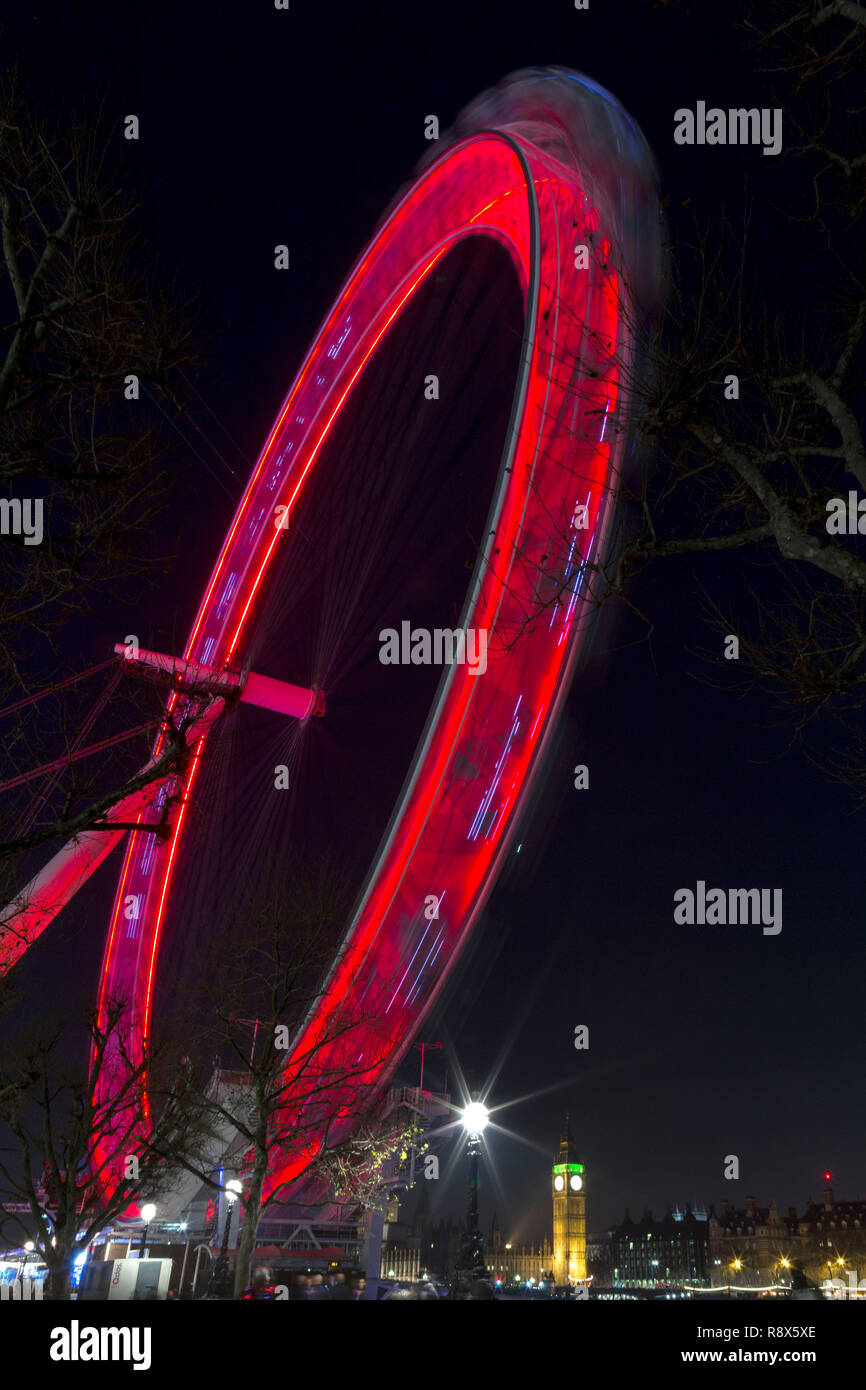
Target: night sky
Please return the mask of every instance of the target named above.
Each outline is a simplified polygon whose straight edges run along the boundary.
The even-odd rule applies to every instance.
[[[507,1239],[537,1239],[550,1230],[549,1170],[566,1109],[587,1171],[588,1227],[595,1232],[647,1206],[775,1199],[783,1210],[819,1193],[829,1168],[839,1197],[862,1197],[866,1121],[858,1087],[865,1065],[857,937],[861,921],[862,829],[844,790],[827,783],[798,750],[786,754],[789,730],[764,697],[737,692],[726,663],[708,666],[699,651],[718,643],[696,599],[696,579],[723,593],[738,583],[736,563],[707,558],[652,571],[632,596],[654,619],[652,638],[622,604],[608,606],[570,699],[569,715],[542,799],[443,1005],[423,1033],[451,1050],[428,1056],[427,1087],[458,1065],[483,1088],[495,1073],[489,1106],[524,1100],[494,1117],[518,1137],[492,1132],[488,1148],[501,1186],[484,1178],[482,1225],[496,1208]],[[207,287],[207,354],[195,384],[239,447],[234,449],[202,409],[195,418],[219,445],[236,477],[203,447],[208,467],[178,439],[179,496],[154,543],[176,551],[170,582],[149,596],[132,624],[122,605],[90,624],[83,638],[90,662],[103,659],[120,632],[185,632],[243,484],[317,325],[381,214],[424,152],[423,117],[436,112],[444,130],[467,101],[513,69],[544,63],[573,67],[607,86],[639,122],[658,159],[676,236],[678,207],[689,197],[707,213],[741,197],[743,173],[761,151],[684,149],[673,143],[673,111],[701,99],[727,106],[772,104],[719,6],[656,6],[594,1],[586,13],[561,0],[533,4],[355,5],[294,0],[288,14],[261,3],[241,5],[26,6],[5,22],[3,43],[58,118],[104,91],[107,117],[140,114],[143,139],[129,148],[130,174],[163,274],[187,289]],[[77,918],[55,924],[52,947],[27,966],[30,980],[70,998],[93,977],[102,947],[97,922],[113,887],[111,870],[89,888]],[[772,938],[755,926],[677,926],[672,894],[701,880],[709,886],[782,888],[784,930]],[[784,295],[797,282],[796,256],[776,239],[767,264]],[[459,1212],[464,1192],[458,1179],[430,1194],[434,1213]],[[292,271],[275,273],[272,247],[290,245]],[[774,212],[758,209],[757,242],[772,235]],[[590,790],[573,790],[574,763],[589,764]],[[722,1178],[727,1154],[740,1157],[740,1181]],[[590,1051],[574,1051],[577,1024],[590,1026]],[[411,1053],[400,1075],[416,1084],[418,1053]]]

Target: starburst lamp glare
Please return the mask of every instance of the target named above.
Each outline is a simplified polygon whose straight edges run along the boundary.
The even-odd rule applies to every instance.
[[[478,1101],[472,1101],[465,1108],[462,1114],[462,1122],[469,1134],[480,1135],[488,1123],[489,1113],[485,1105]]]

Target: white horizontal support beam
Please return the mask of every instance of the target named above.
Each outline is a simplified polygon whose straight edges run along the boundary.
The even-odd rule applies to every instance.
[[[124,644],[117,643],[114,649],[116,654],[132,662],[180,679],[186,688],[203,689],[213,693],[224,693],[228,697],[238,690],[240,702],[257,706],[303,720],[311,716],[322,716],[325,707],[323,693],[315,687],[303,687],[251,672],[238,674],[181,658],[137,648],[131,654]]]

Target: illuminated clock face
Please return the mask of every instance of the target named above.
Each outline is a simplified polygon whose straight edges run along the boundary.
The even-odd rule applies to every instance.
[[[554,1182],[554,1186],[556,1191],[561,1191],[564,1187],[564,1179],[562,1175],[555,1175]]]
[[[581,1177],[575,1174],[570,1178],[570,1185],[573,1191],[579,1191],[582,1187],[582,1181]]]

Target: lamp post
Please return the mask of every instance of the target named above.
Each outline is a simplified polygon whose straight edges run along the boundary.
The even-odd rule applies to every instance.
[[[232,1179],[227,1182],[225,1192],[227,1207],[226,1219],[221,1250],[221,1258],[226,1259],[233,1211],[235,1203],[241,1194],[242,1186],[238,1180]]]
[[[214,1266],[211,1281],[211,1289],[218,1290],[228,1283],[228,1247],[230,1230],[234,1205],[242,1192],[242,1185],[238,1180],[232,1179],[225,1184],[226,1216],[220,1254]]]
[[[458,1266],[455,1272],[454,1289],[456,1294],[457,1279],[461,1274],[473,1279],[482,1279],[486,1272],[484,1257],[483,1240],[478,1225],[479,1161],[483,1132],[489,1120],[489,1113],[486,1107],[478,1098],[477,1093],[473,1093],[470,1103],[464,1109],[461,1118],[467,1137],[467,1155],[469,1162],[469,1180],[466,1225]]]
[[[138,1256],[139,1260],[143,1259],[146,1245],[149,1225],[154,1218],[156,1213],[156,1206],[152,1203],[146,1203],[140,1208],[140,1212],[144,1225],[140,1242]]]

